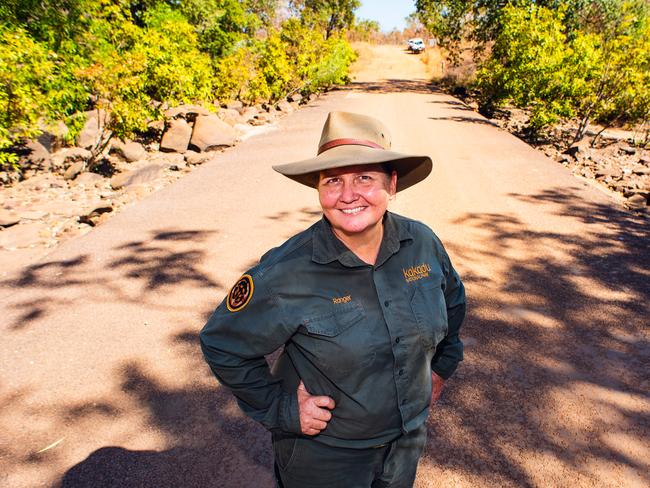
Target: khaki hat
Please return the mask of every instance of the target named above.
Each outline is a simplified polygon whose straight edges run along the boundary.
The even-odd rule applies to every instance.
[[[390,151],[391,139],[388,131],[383,123],[372,117],[354,113],[336,111],[330,112],[323,128],[317,155],[313,158],[286,164],[273,166],[274,170],[300,183],[315,188],[318,184],[320,171],[355,165],[388,163],[397,173],[397,191],[403,190],[425,179],[432,171],[432,160],[427,156],[415,156]]]

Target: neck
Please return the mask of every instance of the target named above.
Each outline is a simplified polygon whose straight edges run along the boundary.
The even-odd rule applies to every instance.
[[[374,266],[378,255],[383,236],[383,219],[380,219],[374,226],[367,229],[361,233],[348,234],[332,228],[334,235],[341,241],[358,257],[363,261]]]

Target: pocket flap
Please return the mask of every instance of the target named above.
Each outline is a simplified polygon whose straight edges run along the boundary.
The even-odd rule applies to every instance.
[[[305,320],[303,324],[309,333],[329,337],[333,337],[343,332],[358,322],[364,317],[364,313],[362,307],[354,303],[343,305],[336,308],[336,310],[329,313],[313,317]]]

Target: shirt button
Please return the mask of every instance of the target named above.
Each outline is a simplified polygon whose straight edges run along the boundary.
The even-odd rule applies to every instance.
[[[398,375],[401,376],[403,375],[404,371],[405,370],[401,369],[398,371]]]
[[[399,344],[400,343],[400,339],[398,336],[395,340],[395,343]]]
[[[390,303],[387,299],[384,303],[385,308],[386,307],[389,307]]]

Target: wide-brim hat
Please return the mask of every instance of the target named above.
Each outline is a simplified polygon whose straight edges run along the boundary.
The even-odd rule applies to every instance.
[[[324,170],[358,165],[386,163],[397,172],[397,191],[403,190],[423,180],[430,174],[433,164],[429,156],[409,155],[392,151],[390,134],[382,122],[370,116],[353,113],[336,111],[330,112],[323,128],[316,157],[296,162],[273,166],[274,170],[300,183],[314,188],[318,186],[320,172]]]

